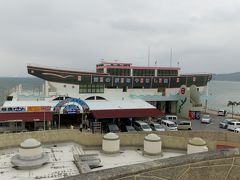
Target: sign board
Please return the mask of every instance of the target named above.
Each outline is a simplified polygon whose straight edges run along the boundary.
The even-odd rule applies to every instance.
[[[42,112],[51,111],[51,106],[28,106],[27,109],[28,112]]]
[[[71,104],[72,105],[67,105],[63,110],[63,114],[79,114],[80,112],[80,110],[78,106]]]

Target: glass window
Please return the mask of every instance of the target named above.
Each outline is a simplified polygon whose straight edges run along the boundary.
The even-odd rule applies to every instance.
[[[104,93],[104,85],[100,84],[87,84],[83,85],[79,85],[79,93]]]

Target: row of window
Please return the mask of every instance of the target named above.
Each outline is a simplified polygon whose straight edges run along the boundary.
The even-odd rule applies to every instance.
[[[130,76],[130,69],[107,69],[107,73],[111,75],[126,76]]]
[[[155,70],[153,69],[133,69],[133,76],[155,76]],[[107,69],[107,73],[111,75],[122,76],[130,76],[130,69]],[[178,70],[157,70],[157,76],[177,76],[178,74]],[[97,69],[98,74],[99,73],[103,73],[104,72],[103,69]]]
[[[82,84],[84,85],[79,85],[79,93],[104,93],[104,85],[100,84]]]
[[[97,73],[104,73],[104,69],[97,69]]]
[[[157,73],[158,76],[177,76],[178,75],[178,71],[176,70],[158,70]]]
[[[133,69],[133,76],[154,76],[155,74],[155,70],[149,69]]]

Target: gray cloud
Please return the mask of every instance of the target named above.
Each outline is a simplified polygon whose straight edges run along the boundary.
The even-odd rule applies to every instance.
[[[127,19],[122,19],[115,21],[110,22],[110,25],[114,28],[122,30],[130,31],[134,33],[139,32],[152,34],[153,33],[154,35],[159,34],[163,34],[163,35],[167,34],[178,33],[187,33],[193,30],[194,29],[193,24],[187,23],[189,22],[184,23],[178,22],[173,23],[169,22],[151,22],[151,20],[143,22],[143,21],[135,19],[131,19],[125,18]]]
[[[8,0],[0,0],[0,21],[1,25],[0,32],[0,57],[1,67],[0,76],[27,76],[26,67],[27,63],[31,63],[72,68],[77,68],[81,70],[94,70],[96,63],[101,59],[113,60],[116,59],[140,65],[147,65],[147,48],[151,45],[151,64],[157,59],[158,65],[169,66],[169,56],[170,48],[173,48],[173,62],[176,66],[179,60],[183,72],[228,72],[239,71],[239,52],[238,48],[240,44],[239,29],[240,31],[240,3],[236,0],[204,0],[200,1],[182,0],[171,0],[167,1],[161,0],[124,0],[120,1],[104,0],[99,1],[93,0],[73,0],[69,1],[61,0]]]

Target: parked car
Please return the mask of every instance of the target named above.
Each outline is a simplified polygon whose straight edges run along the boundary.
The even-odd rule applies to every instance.
[[[136,132],[136,129],[132,126],[128,125],[130,126],[125,126],[125,132]]]
[[[227,111],[225,110],[218,110],[218,116],[226,116],[227,115]]]
[[[105,132],[106,133],[111,132],[116,133],[120,132],[118,126],[115,124],[107,124],[104,130]]]
[[[174,122],[176,125],[178,118],[176,115],[164,115],[166,116],[162,117],[162,120],[168,120]]]
[[[237,128],[240,128],[240,122],[238,121],[230,121],[228,124],[228,128],[226,129],[233,131]]]
[[[159,117],[159,119],[158,117],[155,121],[160,124],[161,124],[163,119]]]
[[[240,128],[237,128],[233,131],[236,133],[240,133]]]
[[[192,130],[192,128],[191,121],[180,121],[178,124],[177,129],[180,130]]]
[[[133,127],[138,131],[152,131],[152,130],[148,124],[142,121],[134,121],[133,123]]]
[[[155,131],[165,131],[165,128],[161,125],[158,123],[153,122],[149,124],[152,130]]]
[[[165,129],[168,130],[173,131],[177,131],[177,126],[174,122],[167,120],[162,120],[162,124]]]
[[[228,127],[228,123],[232,121],[237,121],[234,119],[226,119],[222,120],[219,124],[219,127],[225,129],[229,128]]]
[[[201,119],[201,123],[209,123],[207,124],[211,123],[212,120],[211,119],[210,115],[206,114],[204,114]]]

